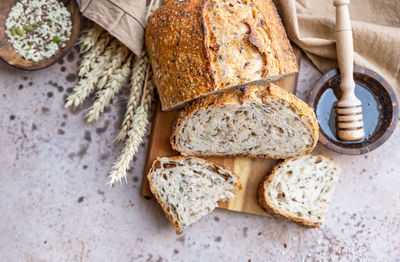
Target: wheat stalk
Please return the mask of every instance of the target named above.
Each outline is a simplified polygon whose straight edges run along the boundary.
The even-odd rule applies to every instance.
[[[133,53],[131,53],[128,58],[122,66],[121,68],[117,68],[120,66],[120,62],[116,64],[116,68],[112,68],[112,73],[108,77],[109,79],[107,83],[104,88],[98,91],[98,96],[96,100],[91,108],[86,115],[87,122],[90,123],[96,121],[104,110],[104,108],[110,104],[110,100],[114,97],[115,94],[119,92],[124,82],[128,77],[131,71],[130,67],[132,56],[133,58]]]
[[[142,94],[143,82],[145,78],[146,69],[148,64],[148,59],[146,55],[142,57],[138,58],[134,61],[132,68],[132,73],[130,81],[130,94],[128,99],[126,111],[124,117],[122,124],[121,130],[117,136],[117,140],[122,141],[126,138],[128,130],[131,129],[132,118],[138,106]]]
[[[118,48],[119,42],[118,40],[114,39],[101,55],[95,61],[90,72],[84,78],[80,78],[78,84],[74,89],[72,93],[67,99],[65,106],[67,108],[73,105],[75,107],[81,104],[89,95],[95,88],[100,76],[104,70],[106,66],[112,58],[115,51]],[[93,53],[92,49],[89,53]]]
[[[133,116],[131,122],[131,127],[127,133],[128,138],[125,146],[122,153],[114,165],[112,170],[109,175],[109,180],[108,184],[111,186],[116,182],[120,182],[124,179],[126,182],[126,173],[129,168],[129,165],[133,157],[137,152],[141,143],[143,142],[143,138],[147,129],[148,122],[148,114],[150,107],[152,103],[153,93],[154,88],[152,82],[148,80],[150,74],[149,71],[149,64],[147,67],[146,77],[144,87],[143,94],[140,105]]]
[[[144,107],[145,111],[148,113],[151,107],[154,96],[154,90],[153,77],[152,73],[149,69],[150,69],[150,65],[148,65],[148,69],[147,74],[146,78],[148,78],[148,80],[146,79],[144,84],[143,95],[142,99],[141,100],[140,106]]]
[[[97,42],[100,36],[104,31],[104,29],[96,24],[97,23],[91,22],[90,20],[82,31],[78,41],[78,45],[80,46],[80,51],[81,53],[85,53],[91,49]]]
[[[135,124],[128,132],[128,138],[127,143],[121,155],[118,160],[114,165],[112,170],[109,175],[109,179],[108,185],[109,183],[111,187],[116,181],[121,182],[122,178],[126,180],[126,172],[133,157],[137,153],[139,146],[142,142],[142,138],[145,134],[147,127],[148,123],[147,114],[143,107],[139,107],[136,112],[132,119],[133,123]]]
[[[99,38],[99,39],[90,51],[85,54],[80,65],[79,72],[78,70],[78,75],[80,78],[87,77],[90,73],[94,66],[96,62],[96,59],[105,51],[107,46],[110,42],[112,38],[112,36],[107,32],[103,32]]]
[[[115,75],[115,71],[122,66],[128,55],[131,53],[129,49],[124,45],[116,39],[114,40],[119,43],[118,44],[118,48],[115,53],[116,53],[111,60],[111,62],[107,63],[104,68],[103,72],[101,73],[100,78],[96,86],[98,88],[96,89],[101,89],[105,86],[109,79],[114,73]]]
[[[143,141],[143,137],[146,131],[148,123],[148,113],[152,103],[154,88],[152,81],[148,81],[150,77],[150,67],[147,56],[143,56],[134,66],[135,66],[131,80],[131,92],[127,110],[121,131],[117,138],[121,140],[127,136],[126,144],[122,153],[118,159],[109,175],[109,182],[110,188],[115,182],[119,182],[124,178],[126,182],[126,173],[129,168],[129,165],[134,155],[137,153],[139,146]],[[146,15],[146,21],[151,14],[160,4],[162,0],[151,0]],[[144,80],[143,93],[139,107],[135,110],[136,105],[141,93],[137,91],[141,89],[142,80],[141,76],[146,68]],[[136,110],[135,114],[132,113]]]

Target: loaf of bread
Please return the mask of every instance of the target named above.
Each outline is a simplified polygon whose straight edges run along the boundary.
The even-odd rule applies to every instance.
[[[202,159],[193,157],[165,157],[157,159],[153,164],[148,174],[148,178],[151,191],[161,206],[177,232],[181,232],[186,227],[195,222],[205,215],[213,211],[217,206],[219,201],[227,201],[233,198],[238,190],[241,188],[239,178],[234,174],[228,170]]]
[[[285,31],[272,0],[197,0],[185,1],[169,0],[166,4],[157,9],[149,18],[145,37],[146,45],[154,75],[154,81],[159,94],[163,110],[168,110],[181,105],[190,100],[212,93],[234,88],[249,83],[255,84],[266,83],[298,72],[297,63]]]
[[[234,156],[238,155],[279,159],[302,155],[312,150],[316,145],[318,138],[318,125],[316,117],[313,111],[307,104],[285,90],[273,84],[269,84],[267,87],[249,86],[233,91],[229,91],[201,98],[189,103],[184,109],[180,110],[173,126],[171,141],[172,148],[178,151],[183,155],[214,156]]]
[[[333,161],[328,158],[321,156],[306,155],[301,157],[291,158],[281,163],[274,167],[271,173],[260,185],[258,194],[258,198],[260,205],[273,215],[277,215],[310,227],[319,227],[324,221],[324,216],[328,207],[334,187],[335,182],[338,178],[338,174],[341,170]]]

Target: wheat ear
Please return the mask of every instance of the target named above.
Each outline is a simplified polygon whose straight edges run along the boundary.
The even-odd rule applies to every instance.
[[[128,99],[126,111],[124,117],[122,124],[121,130],[117,136],[117,140],[122,141],[126,138],[128,130],[133,126],[131,125],[133,116],[139,104],[142,93],[143,84],[145,77],[146,69],[148,64],[148,60],[147,56],[142,56],[144,57],[136,58],[132,67],[132,73],[129,86],[130,90],[130,94]]]
[[[114,53],[118,46],[119,41],[115,39],[115,40],[111,41],[110,45],[105,49],[104,53],[99,56],[95,61],[91,71],[84,78],[80,78],[78,84],[74,89],[72,93],[67,99],[65,106],[67,108],[73,105],[75,107],[81,104],[89,95],[95,88],[97,82],[98,82],[99,78],[105,67],[109,62],[112,58]]]
[[[110,104],[111,99],[113,98],[115,94],[119,92],[123,84],[128,77],[131,71],[130,67],[132,56],[133,58],[133,53],[131,53],[121,68],[118,68],[120,65],[116,68],[115,67],[108,77],[109,79],[107,83],[104,88],[98,91],[97,96],[98,96],[92,107],[91,107],[86,116],[87,122],[91,123],[97,120],[106,107]]]
[[[90,21],[90,22],[87,23],[85,27],[82,31],[78,41],[78,44],[80,48],[80,53],[85,53],[91,49],[97,42],[100,36],[104,31],[104,29],[96,24],[96,23]]]
[[[96,88],[100,90],[101,89],[105,86],[111,76],[116,73],[115,71],[122,66],[124,62],[131,52],[128,48],[116,39],[114,40],[118,42],[118,48],[115,53],[110,62],[106,64],[103,71],[100,76],[99,80],[96,86]]]
[[[99,39],[90,51],[86,53],[83,57],[78,73],[79,78],[87,77],[90,73],[94,66],[97,58],[105,51],[107,46],[110,42],[112,38],[112,36],[107,32],[103,32],[99,38]]]
[[[146,131],[148,123],[148,113],[152,103],[154,88],[153,83],[150,79],[150,65],[147,57],[143,57],[144,60],[146,71],[144,80],[143,93],[140,104],[133,116],[129,115],[132,118],[129,130],[127,133],[128,137],[122,155],[118,159],[109,175],[109,182],[110,188],[114,183],[123,179],[126,181],[126,172],[129,168],[129,165],[134,155],[137,153],[139,146],[143,141],[143,137]],[[161,0],[151,0],[146,15],[146,21],[151,14],[160,4]]]
[[[108,184],[111,186],[116,182],[120,182],[124,179],[126,182],[126,173],[129,168],[129,165],[134,156],[137,152],[141,143],[143,142],[143,138],[146,132],[148,123],[148,115],[150,107],[152,103],[153,94],[154,88],[152,82],[148,80],[150,74],[149,71],[149,64],[146,71],[146,77],[144,87],[143,94],[140,105],[133,116],[131,121],[132,123],[127,135],[128,137],[125,146],[121,155],[118,159],[109,175],[109,180]]]

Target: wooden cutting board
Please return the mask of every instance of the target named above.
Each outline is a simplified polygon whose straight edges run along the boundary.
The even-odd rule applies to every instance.
[[[233,211],[269,216],[257,203],[257,191],[260,181],[266,176],[268,172],[278,161],[266,159],[257,159],[241,157],[232,158],[226,157],[207,157],[206,159],[229,169],[240,176],[240,180],[243,188],[235,198],[227,202],[220,202],[219,207]],[[165,112],[161,112],[161,105],[159,99],[156,100],[156,110],[154,115],[153,124],[144,171],[141,191],[143,195],[148,197],[152,196],[148,183],[147,174],[154,160],[159,157],[179,155],[179,153],[172,150],[169,140],[170,136],[171,124],[177,113],[176,110]],[[296,93],[297,75],[274,82],[278,85],[293,93]],[[298,64],[300,64],[301,52],[299,49],[294,47],[294,50]]]

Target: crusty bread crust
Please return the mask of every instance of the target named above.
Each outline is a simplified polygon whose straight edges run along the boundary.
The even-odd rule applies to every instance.
[[[172,134],[170,141],[172,148],[177,151],[180,151],[176,143],[176,136],[182,123],[183,123],[198,111],[210,107],[219,108],[230,104],[233,105],[240,105],[245,103],[248,101],[254,101],[260,103],[271,97],[281,99],[287,102],[292,108],[298,112],[299,116],[306,118],[312,128],[313,133],[314,143],[310,148],[298,155],[303,155],[313,150],[317,144],[319,128],[316,116],[312,108],[292,94],[274,84],[269,84],[267,87],[247,86],[239,90],[233,91],[229,91],[200,98],[186,105],[185,108],[179,111],[176,119],[173,124],[172,130]],[[243,156],[256,158],[257,157],[262,157],[272,159],[280,159],[290,157],[288,156],[279,156],[248,154],[241,154],[231,155],[228,157]],[[219,153],[212,154],[212,156],[227,156],[225,154]],[[194,154],[200,156],[211,156],[211,154],[201,154]],[[183,155],[189,155],[187,152],[179,152]]]
[[[293,158],[290,158],[275,165],[269,175],[264,178],[259,185],[258,193],[258,197],[257,197],[259,205],[265,209],[268,213],[276,217],[279,217],[293,221],[301,225],[308,227],[312,227],[319,228],[320,224],[310,221],[306,219],[302,219],[294,216],[276,208],[273,204],[269,202],[267,196],[268,186],[270,185],[276,174],[278,169],[282,166],[293,160]],[[315,157],[320,157],[328,160],[333,162],[333,160],[325,156],[319,155],[315,155]]]
[[[146,46],[154,74],[154,80],[161,100],[162,110],[169,110],[181,106],[185,103],[194,99],[213,93],[231,89],[240,86],[236,84],[225,85],[216,79],[216,74],[212,69],[215,62],[210,59],[210,53],[214,52],[208,43],[206,35],[214,33],[210,30],[211,26],[206,18],[207,9],[210,0],[177,1],[171,0],[164,5],[157,9],[149,18],[145,36]],[[265,57],[265,73],[259,78],[247,83],[266,83],[298,72],[298,68],[294,54],[281,21],[272,0],[247,0],[262,14],[262,18],[252,22],[267,32],[271,45],[267,51],[259,35],[254,34],[248,45],[255,46]]]
[[[275,4],[270,0],[253,0],[254,3],[258,8],[264,16],[266,22],[265,25],[267,27],[270,38],[274,40],[271,43],[273,49],[276,53],[277,61],[280,61],[279,67],[281,72],[289,75],[298,72],[298,67],[294,53],[292,47],[288,38],[284,27],[277,11]]]
[[[158,91],[162,106],[162,110],[168,109],[172,107],[188,100],[193,99],[207,93],[215,91],[215,86],[212,80],[208,62],[205,55],[203,28],[201,17],[202,13],[202,0],[194,0],[194,1],[178,3],[170,3],[159,8],[149,17],[145,36],[147,52],[148,52],[154,75],[154,81]]]
[[[164,212],[169,220],[173,225],[175,229],[180,234],[183,230],[183,228],[179,225],[178,221],[174,220],[174,219],[170,211],[168,211],[167,205],[163,202],[161,197],[159,193],[154,186],[151,175],[154,169],[157,168],[160,163],[159,158],[153,162],[152,166],[149,171],[147,177],[149,181],[149,186],[152,193],[156,199],[157,201],[161,206]],[[172,157],[168,157],[169,161],[183,161],[190,158],[195,159],[199,162],[207,163],[210,164],[216,168],[221,169],[228,170],[231,174],[235,175],[237,181],[237,185],[234,190],[235,196],[242,188],[239,176],[233,173],[229,168],[225,168],[209,161],[207,161],[201,158],[195,157],[173,156]]]

